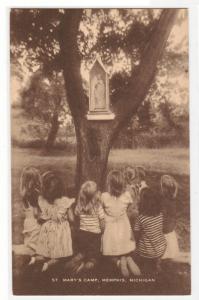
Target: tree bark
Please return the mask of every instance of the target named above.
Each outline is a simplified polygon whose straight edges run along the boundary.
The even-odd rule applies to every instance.
[[[178,9],[164,9],[161,15],[158,23],[155,29],[151,35],[150,39],[142,54],[140,63],[136,70],[132,73],[131,80],[129,87],[123,94],[117,96],[118,101],[114,101],[113,109],[116,116],[115,120],[111,121],[87,121],[86,116],[88,109],[88,100],[83,91],[81,73],[80,75],[81,59],[77,43],[77,37],[80,23],[83,11],[79,9],[68,10],[63,17],[60,33],[60,43],[61,55],[63,62],[63,69],[68,102],[74,121],[77,140],[77,176],[76,180],[77,190],[82,182],[86,180],[92,180],[96,181],[102,190],[105,182],[108,157],[111,146],[119,132],[136,112],[139,106],[146,96],[151,84],[155,77],[157,64],[161,56],[170,32]]]
[[[101,189],[103,189],[105,185],[106,178],[107,166],[108,158],[111,146],[111,131],[107,122],[100,121],[89,121],[82,119],[78,125],[76,132],[77,142],[77,156],[76,185],[78,190],[83,182],[87,180],[92,180],[96,182]]]

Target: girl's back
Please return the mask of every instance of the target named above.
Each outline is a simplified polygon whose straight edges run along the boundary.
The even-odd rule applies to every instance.
[[[144,257],[151,258],[159,257],[164,253],[166,245],[166,242],[163,233],[163,216],[161,212],[160,214],[159,214],[155,216],[148,216],[140,214],[137,218],[136,223],[134,229],[135,231],[139,231],[141,232],[141,236],[139,240],[137,245],[137,249],[140,255]]]
[[[86,214],[82,213],[79,215],[80,219],[80,230],[82,230],[95,233],[101,233],[100,222],[101,219],[104,219],[104,211],[102,207],[103,206],[99,206],[99,208],[97,208],[95,213],[90,214]]]
[[[86,181],[81,187],[79,193],[75,210],[75,213],[79,219],[80,223],[79,229],[77,233],[77,246],[81,255],[79,256],[83,256],[85,260],[81,264],[81,268],[92,269],[95,265],[96,261],[100,254],[101,238],[101,234],[104,228],[104,212],[100,200],[100,193],[97,188],[97,184],[92,181]]]
[[[118,197],[112,195],[107,192],[102,194],[101,200],[103,204],[104,209],[107,215],[114,217],[117,217],[122,215],[126,213],[127,209],[129,204],[132,203],[132,199],[129,192],[127,191],[126,191]]]
[[[54,203],[50,203],[42,196],[40,196],[38,201],[40,210],[40,217],[43,221],[47,221],[50,220],[54,222],[59,222],[65,219],[66,221],[68,211],[74,202],[76,200],[73,198],[69,198],[64,196],[60,198],[55,199]]]
[[[129,204],[132,203],[132,200],[129,193],[125,192],[118,197],[110,195],[109,193],[104,193],[102,196],[102,202],[104,207],[105,213],[105,229],[102,241],[102,249],[104,255],[112,255],[110,256],[124,255],[129,253],[135,249],[135,242],[134,242],[130,224],[127,214],[127,209]]]
[[[46,257],[55,259],[72,255],[73,252],[72,247],[72,243],[70,226],[68,220],[68,215],[70,208],[74,201],[74,199],[70,199],[64,196],[63,197],[64,191],[63,183],[61,179],[56,173],[50,172],[46,172],[43,176],[43,183],[42,196],[39,197],[39,205],[41,212],[40,218],[45,221],[42,225],[39,236],[37,246],[37,254]]]
[[[158,258],[162,256],[165,250],[166,246],[166,241],[163,232],[163,215],[161,211],[161,204],[160,197],[158,193],[147,187],[143,189],[142,188],[140,196],[139,215],[136,220],[134,230],[136,234],[137,240],[137,250],[138,254],[142,257],[149,258]]]

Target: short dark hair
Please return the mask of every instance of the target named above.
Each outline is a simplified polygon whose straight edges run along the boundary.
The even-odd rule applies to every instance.
[[[159,214],[160,214],[162,206],[161,204],[161,200],[160,196],[158,192],[155,192],[150,188],[147,187],[142,190],[141,191],[140,198],[139,213],[143,215],[150,216],[156,216]]]
[[[53,203],[54,200],[59,198],[63,196],[65,191],[63,182],[60,176],[60,175],[55,172],[52,171],[48,171],[42,175],[42,194],[45,199],[48,200],[49,203]]]

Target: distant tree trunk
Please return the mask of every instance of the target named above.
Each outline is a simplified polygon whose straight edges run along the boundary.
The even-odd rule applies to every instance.
[[[138,108],[145,98],[152,83],[155,77],[157,64],[160,58],[173,25],[174,20],[178,10],[176,9],[164,9],[159,20],[156,27],[151,35],[150,39],[143,52],[139,66],[132,72],[130,84],[121,95],[117,95],[118,101],[114,101],[113,110],[116,116],[114,120],[110,121],[87,121],[86,116],[88,109],[88,100],[84,93],[80,71],[81,65],[81,59],[77,43],[77,37],[80,23],[83,13],[81,9],[69,10],[64,14],[60,34],[60,43],[61,55],[63,62],[63,69],[67,94],[67,99],[75,125],[77,141],[77,167],[76,180],[77,188],[79,188],[80,184],[86,180],[95,180],[98,184],[99,188],[103,189],[104,184],[106,177],[107,164],[109,152],[113,142],[117,137],[120,131],[137,111]]]
[[[50,129],[48,135],[45,146],[45,150],[49,152],[50,151],[51,151],[54,145],[54,144],[57,134],[59,127],[58,113],[56,111],[53,116]]]

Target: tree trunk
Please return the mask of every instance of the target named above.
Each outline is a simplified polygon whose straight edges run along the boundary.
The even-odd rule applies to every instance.
[[[59,127],[58,114],[59,113],[55,112],[52,119],[51,126],[46,142],[45,149],[47,151],[51,151],[52,148],[54,144],[57,134]]]
[[[119,101],[112,101],[112,108],[116,116],[114,121],[87,121],[86,116],[88,109],[88,100],[83,89],[82,80],[80,72],[81,64],[81,58],[78,47],[77,40],[80,22],[84,11],[78,8],[73,10],[68,10],[63,17],[62,24],[60,28],[60,41],[61,57],[63,61],[63,70],[67,94],[67,99],[75,125],[77,142],[77,171],[76,182],[77,192],[82,182],[86,180],[93,180],[97,182],[100,189],[103,189],[105,182],[108,157],[113,141],[118,135],[121,130],[136,112],[139,106],[143,101],[155,77],[157,64],[161,56],[177,13],[178,9],[164,9],[154,31],[151,35],[150,39],[143,52],[139,66],[136,69],[131,75],[131,81],[129,87],[124,90],[121,95],[116,96]]]
[[[103,190],[105,186],[107,167],[108,158],[111,146],[111,133],[108,122],[100,122],[100,127],[98,122],[87,121],[86,119],[82,119],[76,126],[77,148],[77,158],[76,181],[76,186],[78,191],[82,183],[87,180],[91,180],[96,182],[101,190]]]

